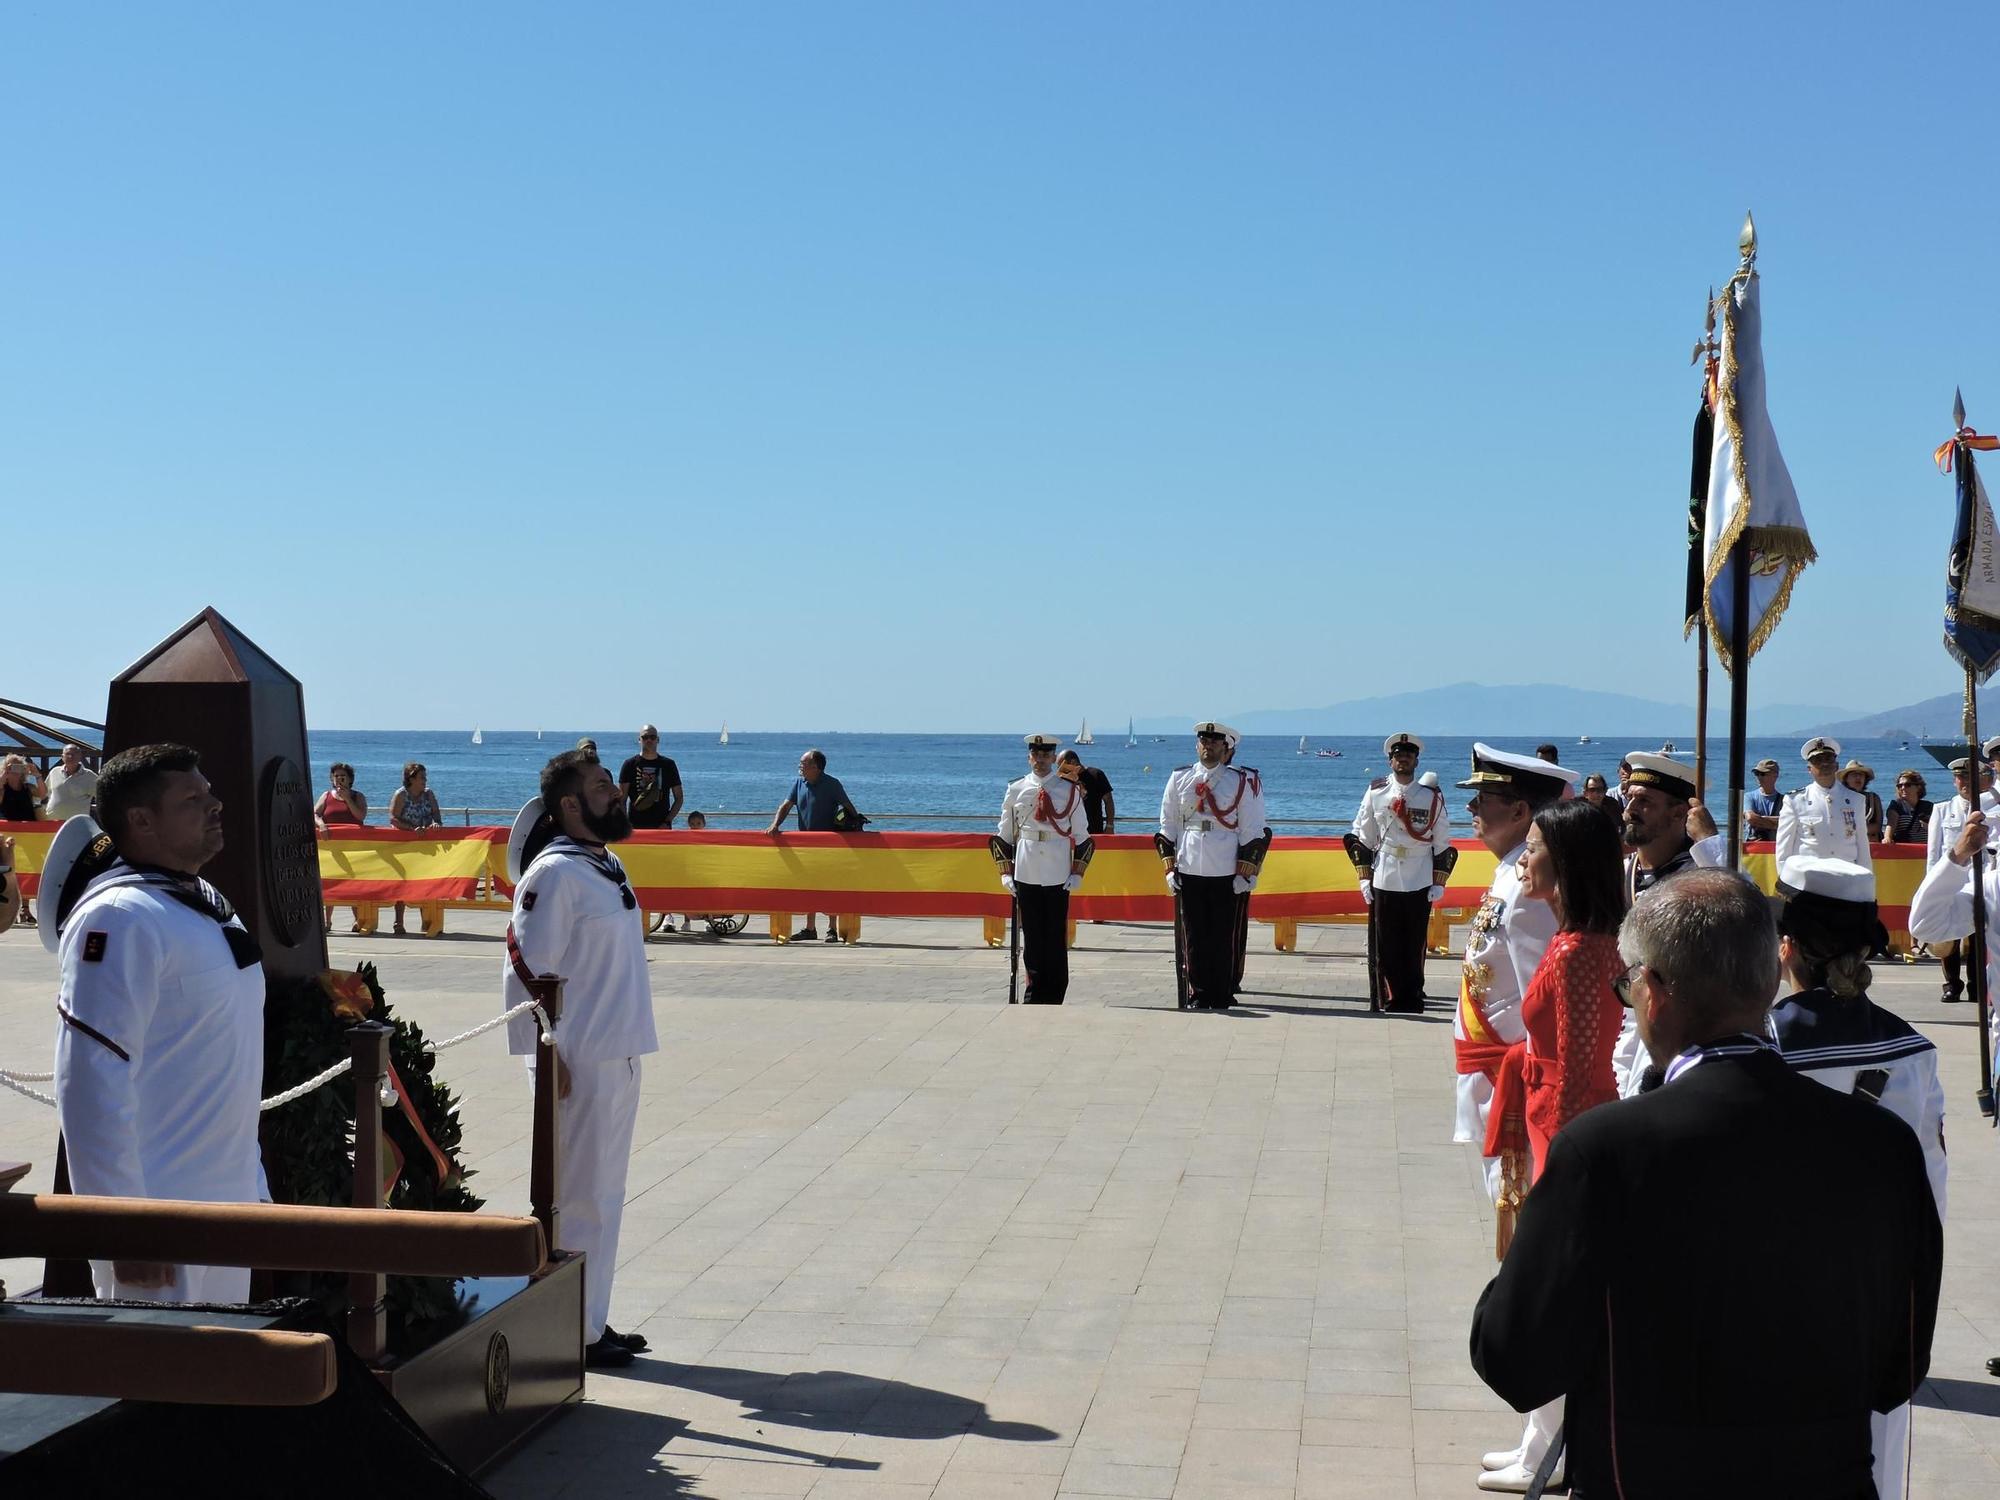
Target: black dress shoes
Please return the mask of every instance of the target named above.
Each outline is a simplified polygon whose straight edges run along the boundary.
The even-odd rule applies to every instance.
[[[586,1365],[595,1368],[614,1368],[628,1366],[634,1362],[634,1352],[622,1344],[614,1342],[607,1336],[585,1347],[584,1353]]]
[[[633,1333],[621,1333],[607,1325],[604,1329],[601,1337],[603,1341],[619,1345],[635,1353],[646,1352],[651,1346],[644,1335]]]

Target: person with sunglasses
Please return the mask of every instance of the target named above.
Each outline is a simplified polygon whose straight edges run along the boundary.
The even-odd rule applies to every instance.
[[[554,1025],[559,1119],[558,1155],[563,1245],[586,1254],[583,1339],[586,1362],[593,1366],[624,1366],[648,1346],[644,1336],[618,1333],[607,1324],[640,1090],[641,1057],[658,1051],[643,926],[632,918],[638,904],[620,860],[607,848],[633,831],[624,794],[608,769],[586,751],[574,750],[553,756],[541,771],[539,807],[531,802],[520,821],[532,825],[516,887],[503,973],[503,1010],[543,997],[549,980],[564,979],[563,1010]],[[539,1032],[533,1012],[508,1021],[509,1052],[528,1057],[531,1075]]]
[[[1799,857],[1780,871],[1784,884],[1797,893],[1787,901],[1779,921],[1781,971],[1791,994],[1772,1011],[1772,1029],[1782,1054],[1794,1069],[1829,1088],[1873,1100],[1912,1128],[1921,1147],[1939,1220],[1946,1212],[1947,1163],[1944,1134],[1945,1101],[1936,1046],[1901,1017],[1869,1000],[1870,956],[1887,941],[1878,913],[1875,874],[1847,862]],[[1884,1497],[1900,1493],[1908,1455],[1911,1410],[1906,1402],[1891,1412],[1872,1414],[1876,1486]]]
[[[1926,797],[1927,784],[1920,772],[1913,768],[1907,768],[1899,773],[1895,785],[1896,795],[1884,808],[1884,841],[1891,843],[1926,844],[1933,805]]]
[[[1535,814],[1518,863],[1522,897],[1550,908],[1558,927],[1522,997],[1520,1013],[1526,1036],[1511,1048],[1497,1080],[1485,1151],[1502,1161],[1502,1193],[1496,1209],[1498,1252],[1504,1256],[1520,1205],[1531,1193],[1556,1133],[1585,1111],[1618,1098],[1611,1053],[1623,1011],[1612,985],[1623,968],[1616,936],[1625,911],[1620,839],[1610,819],[1585,801],[1558,801]],[[1563,1423],[1561,1399],[1531,1411],[1517,1447],[1484,1455],[1477,1487],[1487,1491],[1524,1493]]]
[[[1800,749],[1813,778],[1806,786],[1784,797],[1775,836],[1778,865],[1800,854],[1845,859],[1872,870],[1872,854],[1868,840],[1866,806],[1862,795],[1839,780],[1840,742],[1824,735],[1809,739]]]

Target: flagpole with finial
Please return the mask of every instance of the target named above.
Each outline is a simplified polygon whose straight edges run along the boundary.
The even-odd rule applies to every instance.
[[[1749,670],[1749,599],[1750,549],[1747,535],[1740,533],[1733,545],[1730,561],[1732,579],[1729,666],[1731,680],[1728,850],[1731,869],[1741,869],[1747,733],[1747,690]],[[1758,246],[1753,216],[1748,211],[1739,238],[1740,263],[1737,277],[1753,276]]]
[[[1974,928],[1966,967],[1974,1001],[1980,1052],[1980,1086],[1976,1101],[1983,1117],[1996,1117],[1989,1018],[1991,999],[1988,991],[1986,962],[1988,916],[1985,899],[1982,852],[1974,851],[1971,862]],[[1972,452],[1974,434],[1967,426],[1962,390],[1954,389],[1953,437],[1949,445],[1960,469],[1958,483],[1965,500],[1960,503],[1962,539],[1955,530],[1954,553],[1963,546],[1966,556],[1952,558],[1950,574],[1956,574],[1960,596],[1952,601],[1954,615],[1962,598],[1981,522],[1978,512],[1979,491]],[[1967,743],[1969,802],[1971,811],[1982,809],[1984,779],[1978,727],[1976,691],[1979,675],[1972,657],[1962,649],[1956,653],[1964,669],[1963,732]],[[1986,446],[1991,440],[1981,438],[1978,446]]]

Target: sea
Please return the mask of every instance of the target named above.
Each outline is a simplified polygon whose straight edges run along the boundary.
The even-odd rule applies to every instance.
[[[685,810],[701,809],[716,827],[762,826],[789,793],[801,752],[816,747],[876,831],[983,828],[994,822],[1005,783],[1027,771],[1027,753],[1019,736],[987,735],[732,733],[726,746],[712,730],[663,733],[662,753],[677,762],[686,793]],[[421,761],[450,823],[506,823],[536,791],[539,770],[548,757],[589,736],[612,771],[639,748],[630,730],[483,730],[478,744],[467,731],[310,731],[311,772],[319,791],[328,787],[327,767],[337,759],[354,765],[374,822],[382,820],[406,762]],[[1259,769],[1273,826],[1307,833],[1320,823],[1345,829],[1368,782],[1388,769],[1377,737],[1298,737],[1250,736],[1239,746],[1237,762]],[[1194,759],[1193,735],[1163,737],[1112,734],[1082,749],[1086,761],[1109,775],[1121,816],[1140,832],[1155,819],[1166,775]],[[1877,772],[1873,788],[1888,801],[1898,769],[1920,767],[1934,796],[1949,790],[1949,779],[1916,742],[1870,740],[1845,747]],[[1661,750],[1660,741],[1608,736],[1561,744],[1562,764],[1581,773],[1602,772],[1615,788],[1617,761],[1631,750]],[[1437,772],[1461,828],[1464,797],[1451,784],[1468,775],[1472,738],[1428,737],[1419,769]],[[1807,780],[1797,738],[1750,740],[1747,764],[1770,755],[1786,768],[1779,785],[1790,790]],[[1721,822],[1726,810],[1727,741],[1720,735],[1710,740],[1710,806]],[[1502,737],[1488,742],[1497,748],[1531,755],[1535,741]],[[1677,755],[1692,764],[1693,744],[1681,741]]]

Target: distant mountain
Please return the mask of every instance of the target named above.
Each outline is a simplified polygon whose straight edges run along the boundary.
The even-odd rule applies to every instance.
[[[1885,738],[1916,741],[1920,738],[1942,743],[1960,735],[1962,730],[1963,692],[1953,692],[1868,716],[1811,722],[1809,733],[1821,733],[1844,739]],[[1993,718],[1994,704],[1987,694],[1978,695],[1978,713],[1982,739],[2000,731],[2000,721]]]
[[[1579,734],[1694,739],[1694,707],[1621,694],[1545,684],[1499,686],[1467,682],[1418,691],[1343,702],[1321,708],[1238,710],[1226,720],[1247,734],[1368,735],[1400,730],[1449,736],[1548,737],[1559,740]],[[1748,728],[1753,735],[1784,734],[1800,726],[1853,715],[1852,709],[1805,705],[1775,705],[1751,709]],[[1185,734],[1191,718],[1178,716],[1140,721],[1137,729],[1148,734]],[[1727,734],[1727,679],[1710,704],[1710,736]]]

